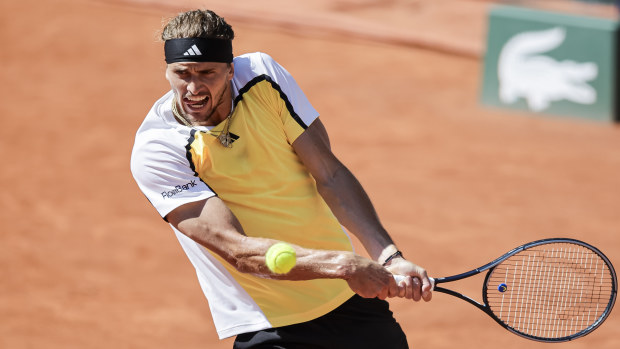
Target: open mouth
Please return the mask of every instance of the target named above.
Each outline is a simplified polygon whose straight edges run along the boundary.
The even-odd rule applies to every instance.
[[[206,105],[208,101],[208,97],[206,96],[190,96],[184,98],[184,102],[188,109],[193,110],[198,110],[202,108]]]

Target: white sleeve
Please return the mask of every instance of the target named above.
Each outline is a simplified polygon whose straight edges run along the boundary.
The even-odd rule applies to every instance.
[[[239,63],[240,66],[249,66],[251,69],[239,69],[239,72],[235,71],[236,76],[240,81],[242,87],[248,81],[256,75],[264,74],[268,76],[277,84],[288,101],[293,112],[298,115],[305,125],[309,126],[319,115],[291,74],[268,54],[259,52],[239,56],[241,57],[235,64]]]
[[[163,218],[174,209],[184,204],[206,199],[216,194],[199,178],[190,165],[185,153],[185,148],[180,146],[174,147],[155,135],[147,136],[143,134],[144,137],[137,138],[131,157],[131,170],[135,180],[143,193]]]
[[[261,57],[267,70],[268,75],[279,85],[283,92],[287,97],[292,106],[294,112],[299,116],[306,126],[309,126],[319,115],[293,77],[287,70],[275,61],[272,57],[265,53],[261,53]]]

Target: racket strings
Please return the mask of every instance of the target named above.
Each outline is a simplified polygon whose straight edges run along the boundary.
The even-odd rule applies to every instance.
[[[526,335],[543,338],[559,338],[568,337],[586,330],[599,322],[605,314],[614,294],[614,281],[609,268],[605,262],[597,253],[583,246],[565,243],[543,245],[522,251],[510,257],[495,267],[487,279],[486,296],[487,303],[497,318],[509,327]]]

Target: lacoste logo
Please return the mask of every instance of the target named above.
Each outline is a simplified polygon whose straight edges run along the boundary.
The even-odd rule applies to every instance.
[[[196,186],[196,182],[197,181],[193,180],[192,181],[186,184],[182,185],[177,185],[171,190],[162,192],[161,194],[163,198],[164,199],[168,198],[172,198],[173,196],[178,194],[184,191],[188,190],[193,187]]]
[[[598,66],[593,62],[585,62],[581,63],[569,60],[558,61],[551,57],[542,54],[558,47],[563,43],[566,37],[566,29],[559,27],[546,30],[523,32],[512,37],[503,47],[499,57],[498,67],[499,87],[499,96],[501,101],[508,104],[514,103],[521,97],[525,98],[530,109],[534,111],[542,111],[548,108],[553,101],[567,100],[573,102],[583,104],[593,104],[597,97],[596,90],[586,82],[595,79],[598,74]]]
[[[189,55],[193,56],[198,55],[202,55],[201,51],[198,48],[195,44],[187,50],[184,54],[185,56]]]

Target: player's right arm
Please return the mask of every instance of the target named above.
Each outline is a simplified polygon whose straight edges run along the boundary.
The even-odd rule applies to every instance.
[[[322,278],[338,278],[347,280],[353,291],[364,297],[378,297],[383,299],[387,297],[390,289],[376,285],[389,283],[392,276],[386,270],[370,260],[348,251],[335,251],[308,249],[297,245],[291,245],[296,249],[297,261],[295,266],[288,274],[280,275],[274,274],[266,267],[265,258],[265,253],[277,240],[247,236],[238,220],[231,211],[219,197],[214,196],[207,199],[185,204],[171,211],[166,217],[169,222],[182,233],[211,251],[217,254],[241,272],[248,273],[263,277],[294,280],[304,280]],[[397,291],[394,283],[393,295]]]

